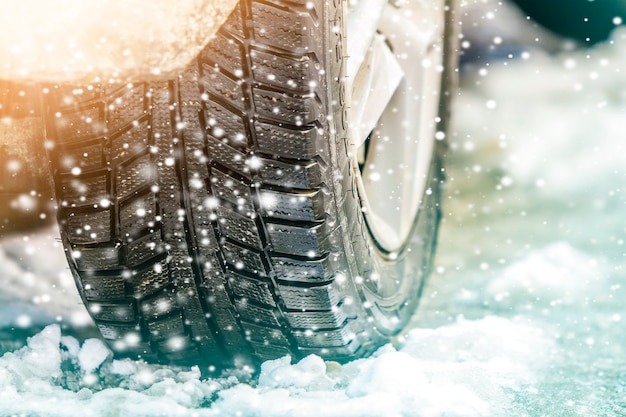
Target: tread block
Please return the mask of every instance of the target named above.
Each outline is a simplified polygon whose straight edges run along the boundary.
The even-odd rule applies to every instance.
[[[205,108],[205,115],[208,133],[213,137],[236,148],[246,148],[248,144],[247,139],[248,135],[242,117],[233,113],[225,108],[214,102],[207,102]]]
[[[109,195],[107,188],[109,181],[109,177],[107,174],[93,175],[83,175],[77,176],[69,174],[60,176],[60,197],[69,207],[78,206],[92,206],[99,203],[102,199],[108,199]]]
[[[214,196],[227,201],[237,206],[239,210],[245,214],[254,211],[250,186],[218,170],[214,169],[211,174],[211,186]]]
[[[335,330],[330,330],[295,332],[293,334],[301,347],[320,347],[324,348],[333,347],[342,347],[350,344],[355,337],[347,327]]]
[[[103,104],[99,103],[79,108],[72,107],[63,109],[57,113],[54,122],[57,134],[57,138],[60,143],[79,142],[83,139],[93,138],[101,136],[106,133],[105,125],[102,120],[104,111]]]
[[[29,85],[22,83],[18,83],[2,80],[0,83],[0,119],[8,118],[15,119],[21,119],[38,115],[39,112],[35,110],[35,104],[40,98],[41,85],[38,89],[35,85]]]
[[[321,260],[311,260],[309,261],[299,260],[283,257],[273,257],[273,266],[276,277],[279,280],[299,282],[316,283],[327,281],[330,274],[330,269],[328,257]]]
[[[223,242],[221,245],[223,250],[225,261],[229,264],[235,267],[235,269],[240,269],[257,275],[264,276],[265,272],[262,255],[246,248],[243,248],[230,242]]]
[[[253,88],[253,95],[256,106],[256,111],[259,117],[271,119],[292,124],[296,126],[310,125],[321,118],[321,109],[315,98],[314,94],[309,94],[293,96],[277,92],[264,90],[259,88]]]
[[[346,317],[342,309],[338,308],[328,312],[289,312],[285,313],[285,317],[293,328],[300,329],[331,329],[340,327],[344,324]]]
[[[146,269],[132,273],[131,281],[133,288],[133,296],[136,298],[141,298],[155,293],[162,289],[170,283],[169,270],[167,261],[163,259]]]
[[[245,176],[249,175],[250,170],[246,162],[247,157],[245,153],[243,153],[213,137],[209,134],[207,137],[207,148],[209,161],[210,160],[214,161]]]
[[[200,255],[202,263],[202,269],[204,280],[203,284],[201,284],[207,288],[210,288],[216,286],[223,285],[224,281],[222,268],[219,260],[217,250],[215,252],[203,251]]]
[[[252,50],[250,53],[253,74],[256,81],[275,86],[282,90],[302,91],[306,92],[314,90],[320,82],[319,77],[319,70],[315,68],[315,63],[311,60],[309,56],[304,56],[298,59],[289,58],[259,50]]]
[[[120,226],[124,237],[133,236],[147,227],[155,227],[156,205],[157,198],[154,194],[148,193],[124,202],[120,205],[119,215],[120,219]]]
[[[236,299],[235,303],[237,310],[240,314],[243,320],[258,324],[262,324],[276,327],[280,326],[278,319],[272,309],[259,306],[251,303],[246,299]]]
[[[88,275],[81,278],[82,287],[86,298],[89,300],[97,300],[122,299],[126,297],[125,281],[123,277],[115,275],[113,276],[94,276]]]
[[[80,252],[80,257],[74,259],[75,262],[79,271],[85,271],[108,270],[120,268],[120,263],[119,248],[115,247],[92,247],[74,246],[73,249]]]
[[[176,364],[180,364],[190,366],[206,361],[206,356],[199,353],[199,346],[195,343],[190,341],[186,343],[193,343],[187,348],[183,350],[177,350],[170,352],[165,352],[164,357],[172,363]]]
[[[151,158],[151,154],[145,154],[131,162],[118,168],[116,179],[117,199],[119,200],[128,198],[131,194],[139,188],[148,184],[152,184],[156,179],[156,170]]]
[[[227,37],[222,33],[218,32],[214,38],[210,42],[200,55],[200,62],[208,64],[214,64],[236,77],[240,77],[243,72],[242,62],[243,52],[240,43]],[[232,20],[229,17],[228,21]]]
[[[269,345],[289,346],[289,342],[285,336],[280,330],[264,327],[248,322],[241,322],[246,335],[246,339],[251,342],[268,346]]]
[[[272,292],[268,283],[266,282],[245,277],[231,272],[228,275],[228,280],[232,289],[233,293],[240,297],[258,302],[267,305],[275,307],[276,305],[274,301]]]
[[[196,229],[196,236],[199,247],[204,251],[212,252],[219,249],[217,239],[213,227],[209,222],[199,218],[201,216],[197,216],[194,220],[195,225]]]
[[[130,334],[135,334],[139,337],[141,337],[141,333],[140,329],[138,325],[132,325],[108,323],[103,323],[95,322],[102,335],[104,339],[110,340],[114,340],[121,339]]]
[[[240,3],[237,3],[234,9],[221,28],[220,31],[236,35],[240,38],[244,38],[244,33],[242,27],[242,16]]]
[[[261,179],[266,183],[289,188],[307,190],[313,189],[319,187],[321,183],[321,174],[319,164],[313,162],[305,164],[291,164],[279,161],[263,159],[259,172]]]
[[[288,254],[300,256],[317,257],[328,252],[328,249],[322,240],[326,226],[323,224],[311,227],[303,227],[287,225],[268,223],[267,229],[273,251]]]
[[[219,348],[214,337],[210,334],[207,334],[203,336],[194,336],[193,340],[199,352],[201,352],[201,356],[196,360],[196,364],[200,362],[204,363],[210,360],[217,362],[221,362],[222,353]]]
[[[83,172],[86,171],[102,168],[105,164],[103,147],[103,141],[89,141],[81,143],[77,146],[66,146],[60,145],[58,166],[61,173],[71,173],[73,168],[80,168]]]
[[[66,223],[65,228],[69,236],[72,243],[79,244],[83,244],[107,242],[111,239],[111,214],[109,210],[101,210],[101,211],[78,213],[70,213]]]
[[[190,280],[183,279],[176,283],[177,287],[176,300],[181,307],[185,318],[185,323],[190,331],[192,337],[203,337],[211,334],[211,331],[206,320],[206,312],[200,302],[200,295],[192,276],[193,271],[189,267],[188,272]]]
[[[311,20],[309,15],[288,10],[281,9],[267,4],[254,2],[252,6],[253,26],[255,39],[260,43],[264,45],[271,45],[289,52],[299,54],[305,53],[310,50],[314,50],[315,46],[309,44],[309,39],[318,39],[316,36],[317,32],[314,24]]]
[[[261,241],[255,221],[249,218],[234,212],[220,205],[216,210],[218,227],[221,235],[245,245],[253,247],[259,250],[263,250],[263,245]]]
[[[269,343],[259,342],[255,341],[251,341],[250,344],[257,355],[262,358],[279,358],[288,355],[294,355],[287,346],[274,345]]]
[[[277,155],[283,157],[297,159],[312,159],[316,154],[314,142],[318,134],[317,128],[313,127],[297,128],[290,128],[279,126],[269,123],[265,123],[261,121],[255,121],[254,126],[259,148],[263,152],[272,155]]]
[[[147,323],[149,332],[154,340],[159,340],[167,339],[185,334],[185,329],[182,316],[180,315],[174,315],[176,316],[168,317],[163,319],[150,321]]]
[[[115,133],[111,135],[111,159],[116,163],[126,160],[132,156],[144,151],[148,147],[150,136],[150,129],[148,121],[144,121],[142,122],[138,122],[137,125],[121,133]]]
[[[200,82],[205,92],[212,94],[222,100],[227,102],[241,111],[244,109],[244,98],[241,80],[234,80],[223,73],[216,68],[212,67],[205,63],[202,63],[202,70]]]
[[[312,222],[322,220],[325,214],[324,209],[323,194],[319,191],[296,193],[287,193],[269,190],[260,190],[261,209],[262,215],[268,217],[287,220]]]
[[[164,252],[165,251],[163,243],[161,239],[159,231],[155,232],[139,238],[127,243],[126,246],[126,265],[132,267],[147,261],[152,258]]]
[[[145,114],[146,105],[145,101],[146,97],[146,88],[145,84],[139,84],[135,85],[129,84],[122,89],[115,97],[112,97],[108,100],[106,110],[106,118],[107,130],[110,132],[115,132],[137,121]]]
[[[171,272],[171,278],[177,290],[177,297],[181,297],[185,301],[188,295],[195,296],[195,288],[186,288],[190,285],[187,285],[194,282],[194,274],[189,256],[187,251],[185,248],[179,247],[180,248],[170,249],[168,252],[169,267]],[[187,294],[188,291],[192,291],[192,294]]]
[[[340,300],[340,295],[334,285],[330,284],[322,286],[310,287],[297,287],[278,284],[278,292],[281,296],[287,308],[293,310],[298,310],[304,312],[308,310],[330,310],[337,305]]]
[[[152,347],[149,343],[144,341],[140,343],[125,346],[124,348],[119,350],[125,355],[135,356],[144,360],[147,362],[158,362],[158,357],[153,351]]]
[[[166,340],[162,340],[157,343],[159,351],[165,353],[168,359],[175,361],[192,361],[199,356],[196,346],[188,336],[181,335],[172,337]]]
[[[223,284],[210,283],[207,287],[206,294],[206,300],[210,310],[212,312],[211,316],[215,321],[220,329],[220,335],[227,346],[233,349],[240,349],[245,345],[245,341],[241,333],[240,327],[235,317],[234,309],[231,308],[231,302],[228,294],[227,294]]]
[[[104,321],[127,322],[135,322],[136,319],[133,302],[125,302],[123,303],[92,303],[89,307],[90,312],[92,313],[95,319]]]
[[[140,309],[146,318],[146,319],[157,318],[171,313],[179,308],[175,295],[170,291],[165,290],[157,295],[147,300],[142,300],[141,302]]]

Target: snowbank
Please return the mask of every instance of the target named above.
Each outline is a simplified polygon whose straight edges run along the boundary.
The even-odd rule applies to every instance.
[[[525,54],[523,59],[495,61],[476,69],[475,75],[463,81],[469,87],[473,84],[478,88],[465,88],[454,112],[458,127],[463,125],[462,137],[458,145],[461,149],[484,154],[509,174],[511,182],[518,182],[527,186],[543,188],[545,193],[563,197],[572,192],[588,192],[600,184],[622,180],[626,174],[626,148],[623,119],[626,103],[626,28],[619,28],[614,33],[610,43],[601,44],[591,50],[587,49],[550,56],[539,50],[531,50]],[[524,80],[521,84],[512,80]]]
[[[434,329],[415,329],[410,332],[401,347],[384,346],[373,357],[342,365],[312,355],[293,365],[288,357],[264,363],[257,384],[241,383],[233,375],[218,379],[202,380],[198,369],[169,368],[123,360],[114,360],[105,345],[97,339],[88,339],[81,344],[74,338],[62,335],[58,325],[51,325],[30,339],[26,347],[0,357],[0,415],[73,416],[160,415],[167,409],[167,415],[298,416],[441,416],[507,415],[503,411],[512,407],[510,392],[534,383],[535,369],[543,364],[545,355],[551,348],[551,341],[534,327],[514,320],[489,317],[478,321],[460,320],[452,325]]]

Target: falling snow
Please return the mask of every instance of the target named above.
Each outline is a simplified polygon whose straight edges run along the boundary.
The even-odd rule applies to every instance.
[[[190,415],[205,416],[434,416],[623,415],[625,386],[624,270],[626,149],[623,144],[626,79],[626,31],[618,29],[610,42],[588,51],[571,51],[550,55],[539,49],[512,50],[487,61],[470,61],[464,70],[460,96],[455,104],[453,125],[450,133],[437,132],[437,140],[451,140],[442,228],[434,272],[423,291],[423,301],[408,330],[371,357],[340,365],[311,355],[298,361],[285,357],[264,363],[256,375],[239,369],[215,378],[204,377],[200,369],[159,366],[115,358],[102,340],[93,337],[94,330],[74,286],[55,228],[24,236],[8,236],[0,240],[0,268],[3,274],[0,303],[0,415],[75,416],[116,416]],[[467,52],[482,42],[494,53],[510,47],[511,29],[461,41]],[[495,22],[506,11],[490,2],[479,19]],[[261,193],[261,208],[271,211],[278,203],[272,193]],[[200,203],[215,219],[218,199],[210,198]],[[25,210],[34,209],[33,195],[27,194],[15,204]],[[255,156],[244,161],[249,170],[262,169],[263,160]],[[161,299],[150,309],[169,311],[171,299]],[[149,217],[150,211],[140,206],[133,208],[136,218]],[[174,349],[184,348],[185,339],[173,338],[167,342]],[[82,168],[70,160],[69,172],[79,177]],[[140,339],[131,333],[121,343],[131,346]],[[95,199],[102,208],[110,207],[110,200]],[[95,233],[89,225],[82,225],[80,233]],[[174,166],[176,159],[167,156],[165,166]],[[191,179],[192,188],[205,186]],[[214,126],[215,137],[225,134]]]

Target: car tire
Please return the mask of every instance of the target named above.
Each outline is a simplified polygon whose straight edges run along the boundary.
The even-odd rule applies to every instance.
[[[79,87],[58,85],[46,89],[44,111],[47,144],[55,190],[62,241],[81,296],[103,337],[117,353],[164,363],[202,365],[204,369],[220,369],[290,355],[296,359],[313,353],[330,360],[345,361],[371,353],[403,329],[417,306],[423,283],[431,268],[439,221],[445,140],[436,140],[424,195],[407,239],[400,249],[391,253],[378,246],[363,212],[363,197],[357,183],[360,173],[349,144],[345,78],[345,31],[342,1],[243,0],[196,60],[174,78],[121,85],[102,83]],[[446,6],[446,31],[441,45],[444,61],[437,131],[445,131],[455,68],[454,9]]]

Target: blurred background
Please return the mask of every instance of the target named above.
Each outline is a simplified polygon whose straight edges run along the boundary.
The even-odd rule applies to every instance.
[[[302,376],[315,374],[311,369],[282,363],[284,382],[278,385],[261,380],[248,390],[234,383],[221,385],[195,403],[166,399],[173,393],[186,389],[176,383],[165,391],[137,389],[137,403],[163,404],[173,401],[184,410],[210,403],[240,415],[307,415],[302,405],[323,398],[328,407],[311,406],[318,415],[402,415],[603,416],[626,415],[626,283],[626,134],[626,27],[626,2],[607,0],[520,0],[516,1],[464,0],[462,10],[460,85],[454,105],[442,223],[435,268],[414,321],[395,346],[372,358],[343,366],[334,364],[321,372],[343,381],[322,389]],[[49,209],[44,208],[47,197],[29,189],[12,197],[0,223],[0,270],[3,275],[0,291],[0,351],[7,352],[24,345],[26,337],[55,322],[81,342],[95,334],[75,290]],[[374,376],[360,379],[357,370],[368,368]],[[50,382],[76,402],[65,385]],[[103,381],[113,372],[102,367],[99,376]],[[406,383],[417,390],[400,389],[393,383]],[[360,402],[348,402],[358,390]],[[388,357],[401,358],[395,367]],[[79,368],[67,371],[82,377]],[[35,230],[24,225],[39,224]]]

